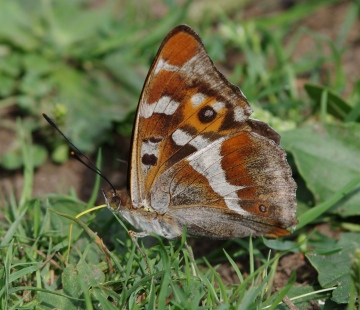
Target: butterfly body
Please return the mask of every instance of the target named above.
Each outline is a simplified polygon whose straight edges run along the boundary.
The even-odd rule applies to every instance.
[[[146,205],[146,202],[141,206],[134,208],[129,198],[130,196],[127,190],[118,191],[114,197],[114,192],[110,191],[104,195],[107,203],[111,210],[119,215],[133,226],[142,231],[146,235],[153,233],[168,239],[174,239],[182,235],[183,226],[179,226],[169,213],[160,214],[152,208]],[[119,203],[118,199],[119,197],[122,203]],[[113,197],[117,198],[113,202]]]
[[[185,226],[189,235],[223,239],[248,236],[249,234],[276,237],[288,234],[286,228],[296,225],[296,204],[295,195],[296,185],[291,175],[291,170],[286,160],[286,155],[279,145],[280,137],[271,127],[262,122],[249,118],[252,111],[245,96],[238,87],[232,84],[218,71],[209,57],[198,35],[188,26],[181,25],[173,29],[164,40],[149,72],[140,99],[134,128],[130,172],[130,193],[122,191],[116,193],[110,192],[105,195],[108,206],[122,215],[125,219],[145,233],[155,233],[170,239],[180,236]]]

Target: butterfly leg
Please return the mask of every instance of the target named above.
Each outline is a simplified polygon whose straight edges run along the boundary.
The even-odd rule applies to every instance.
[[[149,266],[147,262],[147,257],[143,250],[141,248],[137,241],[137,238],[141,238],[149,235],[145,232],[136,232],[132,230],[129,230],[129,235],[131,239],[135,244],[139,251],[143,257],[144,261],[146,265],[146,269],[149,275],[151,274]]]

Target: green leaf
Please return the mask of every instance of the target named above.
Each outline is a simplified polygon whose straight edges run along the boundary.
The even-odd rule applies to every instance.
[[[85,203],[71,197],[66,196],[62,195],[52,195],[48,197],[50,201],[52,208],[70,216],[75,216],[80,213],[84,211],[86,207]],[[51,224],[52,224],[51,228],[56,231],[61,231],[63,235],[67,236],[71,222],[69,219],[68,219],[55,214],[51,216]],[[74,236],[81,231],[81,228],[74,224],[73,233]],[[85,222],[90,218],[90,214],[84,214],[80,219]]]
[[[18,147],[19,148],[10,150],[3,154],[3,155],[0,161],[1,166],[8,170],[13,170],[17,169],[21,167],[23,163],[23,160],[20,148]]]
[[[102,284],[105,280],[105,275],[97,265],[90,263],[86,263],[84,259],[81,259],[76,268],[77,270],[78,277],[80,277],[79,281],[83,282],[90,287],[96,287]],[[64,283],[64,287],[65,289],[65,285]]]
[[[99,285],[103,283],[105,279],[105,276],[99,267],[91,263],[87,264],[83,259],[76,266],[69,264],[64,270],[62,274],[62,283],[63,289],[56,292],[65,295],[61,296],[44,292],[39,292],[35,298],[40,302],[42,309],[51,309],[55,308],[64,309],[85,309],[83,298],[84,298],[84,288],[94,293],[91,301],[95,309],[100,309],[96,305],[100,303],[103,309],[115,309],[110,302],[103,297],[105,296],[103,292],[98,290]],[[101,295],[100,298],[96,298],[96,295]]]
[[[285,240],[277,239],[279,240],[274,239],[276,240],[265,239],[267,238],[262,237],[262,240],[265,245],[269,248],[276,250],[287,251],[294,249],[298,247],[298,244],[294,242]]]
[[[33,161],[34,167],[40,167],[45,161],[47,157],[47,151],[45,147],[38,145],[32,145],[32,149],[33,153],[32,155],[33,157]]]
[[[80,276],[76,266],[69,264],[64,270],[62,274],[62,281],[63,289],[64,293],[68,295],[79,299],[82,293],[82,288],[80,284],[80,281],[82,281],[81,276]]]
[[[4,167],[5,169],[10,170],[14,170],[19,168],[23,166],[24,162],[23,161],[23,157],[21,151],[20,145],[18,145],[11,149],[5,153],[3,155],[0,161],[0,165]],[[33,166],[38,167],[42,165],[45,161],[47,157],[47,151],[44,147],[37,145],[32,145],[30,146],[32,153]]]
[[[360,124],[354,123],[349,123],[345,124],[316,124],[300,128],[290,131],[284,132],[282,136],[282,144],[284,148],[292,153],[299,171],[302,177],[313,194],[317,202],[321,203],[329,199],[350,181],[354,179],[360,175]],[[359,189],[357,188],[347,195],[330,210],[332,212],[344,217],[346,217],[360,214],[360,200]]]
[[[323,288],[338,287],[333,291],[332,300],[338,303],[347,303],[349,298],[348,293],[350,289],[350,276],[351,264],[356,249],[360,248],[360,241],[359,234],[351,233],[344,233],[336,246],[342,247],[341,251],[331,255],[321,255],[314,253],[306,255],[310,262],[319,273],[318,279],[320,284]]]
[[[52,294],[50,290],[48,294],[48,292],[39,292],[37,293],[35,298],[37,301],[39,305],[39,309],[46,310],[61,309],[72,310],[83,309],[83,302],[72,299],[69,298],[64,295],[64,296]],[[57,291],[57,293],[63,293],[61,289],[60,291]]]
[[[69,156],[69,146],[66,144],[62,144],[57,146],[56,146],[54,150],[51,155],[52,160],[56,163],[62,163],[68,160]]]

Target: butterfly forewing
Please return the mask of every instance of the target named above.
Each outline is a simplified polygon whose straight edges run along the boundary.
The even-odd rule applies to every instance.
[[[227,135],[232,131],[231,124],[235,121],[240,123],[246,120],[252,111],[245,98],[237,87],[228,82],[217,70],[208,56],[198,35],[186,26],[178,26],[166,37],[161,46],[147,77],[139,104],[134,133],[134,142],[132,152],[131,184],[132,192],[132,199],[135,206],[141,204],[149,193],[157,177],[167,169],[180,160],[221,136]]]

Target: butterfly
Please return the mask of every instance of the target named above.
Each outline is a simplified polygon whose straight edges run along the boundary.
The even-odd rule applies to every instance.
[[[249,236],[281,237],[291,233],[285,229],[296,225],[296,185],[284,151],[279,145],[280,135],[264,122],[249,118],[252,110],[240,88],[229,82],[217,69],[207,53],[199,36],[189,26],[181,25],[174,28],[164,39],[146,78],[138,106],[133,133],[129,178],[129,189],[103,192],[108,208],[119,214],[133,226],[142,231],[138,236],[144,236],[153,233],[171,239],[181,236],[186,226],[188,236],[226,239]]]

